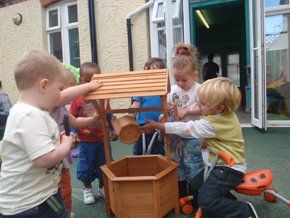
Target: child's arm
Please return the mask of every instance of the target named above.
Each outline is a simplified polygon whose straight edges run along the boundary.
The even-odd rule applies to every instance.
[[[33,163],[37,166],[43,168],[47,168],[59,164],[63,158],[67,156],[71,148],[73,143],[73,139],[71,135],[69,136],[67,136],[64,134],[61,135],[61,140],[60,144],[57,145],[54,150],[51,151],[33,160]]]
[[[199,106],[196,106],[187,108],[179,109],[178,111],[178,115],[181,120],[185,115],[189,114],[194,115],[201,115]]]
[[[93,125],[97,122],[99,121],[99,116],[96,112],[93,117],[77,117],[77,118],[70,113],[68,113],[69,122],[71,127],[73,128],[77,128],[77,129],[81,128],[85,128],[89,127]]]
[[[101,82],[96,80],[93,80],[89,83],[83,84],[67,88],[67,89],[62,90],[60,100],[57,102],[55,106],[63,106],[67,104],[69,102],[91,91],[96,90],[102,86],[102,84]]]
[[[1,97],[2,97],[1,101],[1,105],[2,107],[0,113],[1,114],[7,116],[9,113],[9,111],[12,106],[12,105],[7,94],[4,93]]]
[[[148,119],[146,120],[147,124],[143,126],[139,126],[140,129],[144,131],[151,131],[156,129],[163,130],[164,132],[165,128],[165,124],[162,122],[157,122],[153,120]]]
[[[181,137],[186,138],[214,138],[215,136],[215,129],[208,121],[204,119],[200,119],[200,120],[184,122],[168,122],[162,123],[151,120],[147,120],[147,124],[143,127],[139,127],[141,130],[146,131],[156,129],[164,130],[166,134],[175,134]]]

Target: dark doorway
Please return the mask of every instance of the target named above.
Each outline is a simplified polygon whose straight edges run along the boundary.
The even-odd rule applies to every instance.
[[[207,57],[210,52],[215,54],[214,60],[219,66],[219,76],[229,77],[235,82],[240,89],[242,94],[242,102],[241,107],[238,112],[240,121],[242,123],[250,123],[250,114],[246,107],[246,91],[245,91],[249,81],[247,74],[246,67],[246,30],[245,7],[244,1],[235,1],[225,4],[223,3],[212,5],[193,8],[192,15],[194,31],[193,29],[195,43],[200,52],[201,68],[206,61],[207,63]],[[205,23],[198,13],[201,13],[208,24],[207,28]]]

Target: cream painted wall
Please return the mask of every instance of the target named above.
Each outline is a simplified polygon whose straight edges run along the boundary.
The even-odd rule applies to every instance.
[[[38,0],[31,0],[6,7],[0,9],[0,18],[1,22],[0,27],[0,73],[4,91],[8,93],[14,103],[17,99],[18,93],[14,80],[13,72],[15,64],[21,55],[26,51],[33,49],[43,49],[47,50],[47,35],[45,29],[45,9],[41,7]],[[95,11],[97,38],[98,59],[100,67],[103,73],[129,71],[128,48],[126,20],[126,16],[135,9],[146,2],[143,0],[122,0],[118,1],[112,0],[99,0],[95,2]],[[149,32],[147,24],[147,12],[143,11],[132,18],[132,32],[134,60],[134,69],[137,70],[143,69],[144,64],[149,56]],[[89,27],[88,0],[78,0],[78,12],[80,52],[81,63],[91,60],[90,31]],[[130,105],[130,99],[111,100],[113,108],[118,108]],[[16,13],[21,13],[23,16],[23,21],[19,26],[13,25],[12,16]]]
[[[102,72],[120,72],[129,71],[128,47],[126,20],[127,15],[135,9],[146,2],[143,0],[135,0],[131,1],[125,0],[98,0],[95,5],[96,13],[96,18],[97,40],[99,64]],[[132,32],[133,44],[134,66],[134,70],[138,70],[143,69],[144,64],[149,56],[149,32],[147,24],[147,12],[143,11],[132,18]],[[113,108],[122,107],[131,103],[129,99],[121,99],[117,101],[113,100],[112,103]]]
[[[116,72],[129,71],[128,50],[127,30],[126,23],[126,18],[128,14],[138,7],[144,4],[145,0],[136,0],[132,1],[124,0],[117,1],[113,0],[99,0],[95,2],[95,13],[97,37],[97,45],[99,64],[102,72]],[[147,24],[147,12],[144,11],[132,18],[132,32],[134,55],[134,66],[135,70],[139,70],[143,68],[144,64],[149,56],[149,32]],[[91,61],[90,32],[89,25],[88,2],[87,0],[78,0],[78,7],[79,36],[80,42],[80,52],[81,62]]]
[[[91,55],[90,36],[89,20],[88,5],[88,1],[86,0],[78,0],[78,10],[79,38],[80,53],[81,63],[82,63],[93,60],[92,59]]]
[[[44,10],[42,9],[38,0],[29,0],[31,1],[26,1],[13,5],[2,8],[0,8],[0,78],[1,82],[2,80],[3,90],[8,94],[14,104],[18,97],[18,92],[14,80],[14,75],[13,73],[15,64],[23,53],[30,50],[35,49],[46,49],[46,37],[44,33]],[[18,26],[14,24],[12,18],[15,13],[21,13],[23,17],[22,23]]]
[[[121,0],[117,1],[113,0],[100,0],[96,2],[97,37],[98,43],[98,49],[100,66],[104,72],[117,71],[129,71],[128,50],[128,45],[126,23],[126,16],[135,9],[146,2],[143,0],[133,0],[135,1]],[[132,18],[132,32],[134,55],[134,67],[136,71],[142,69],[144,64],[148,57],[148,31],[146,23],[147,19],[146,16],[146,12],[143,12]]]

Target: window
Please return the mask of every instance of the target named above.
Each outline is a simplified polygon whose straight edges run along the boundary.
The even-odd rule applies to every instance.
[[[164,9],[163,0],[158,0],[156,1],[155,1],[153,9],[151,21],[154,22],[159,22],[164,21]],[[172,15],[173,19],[177,19],[179,18],[179,14],[180,10],[181,0],[173,0],[172,3]]]
[[[289,5],[289,0],[265,0],[265,8],[277,7],[278,6],[285,5]]]
[[[228,64],[227,67],[227,72],[228,78],[232,79],[239,88],[240,86],[240,68],[239,57],[239,53],[235,53],[233,54],[229,54],[227,57]]]
[[[158,57],[164,59],[165,61],[167,56],[166,49],[166,37],[165,28],[164,13],[164,9],[163,0],[156,0],[154,4],[153,9],[150,10],[151,20],[150,24],[151,40],[151,52],[153,57]],[[173,32],[173,44],[175,44],[183,42],[183,20],[182,5],[182,1],[180,0],[172,0],[172,4]]]
[[[265,21],[265,31],[266,53],[266,79],[267,113],[267,120],[277,120],[279,115],[283,120],[289,120],[289,116],[284,116],[289,114],[289,92],[286,87],[290,77],[290,71],[289,60],[290,56],[289,43],[290,36],[289,35],[289,25],[290,13],[281,12],[280,14],[276,14],[272,16],[266,16]]]
[[[70,3],[65,2],[65,3],[56,4],[46,9],[46,28],[48,36],[48,44],[49,52],[59,59],[61,61],[72,65],[76,67],[80,67],[79,42],[78,24],[77,3],[75,2],[68,2]]]

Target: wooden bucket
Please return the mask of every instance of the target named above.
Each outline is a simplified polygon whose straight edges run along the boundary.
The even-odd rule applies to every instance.
[[[131,144],[135,142],[139,139],[141,133],[138,127],[138,125],[134,117],[127,115],[124,116],[119,118],[113,118],[112,120],[112,124],[114,128],[117,135],[118,135],[119,139],[122,143],[129,144]]]

